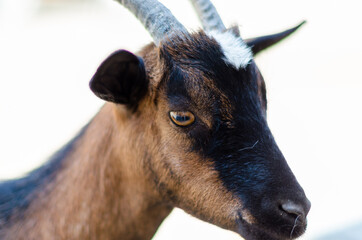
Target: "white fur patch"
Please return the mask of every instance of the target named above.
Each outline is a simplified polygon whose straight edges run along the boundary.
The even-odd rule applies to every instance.
[[[225,56],[224,60],[229,64],[233,65],[236,69],[245,68],[249,64],[253,57],[251,49],[247,45],[241,38],[236,36],[231,32],[224,32],[222,33],[214,31],[208,33],[209,36],[214,38],[220,45],[222,49]]]

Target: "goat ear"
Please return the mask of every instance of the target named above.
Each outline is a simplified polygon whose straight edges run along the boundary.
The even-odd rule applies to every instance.
[[[125,50],[118,50],[112,54],[105,60],[101,63],[89,84],[91,89],[95,95],[104,100],[121,104],[126,104],[130,106],[135,106],[138,102],[146,93],[148,86],[148,81],[146,77],[144,64],[142,59],[132,53]]]
[[[298,25],[297,26],[282,32],[270,35],[258,37],[257,38],[247,39],[245,41],[250,48],[251,48],[254,55],[256,55],[260,52],[273,45],[284,39],[290,35],[303,25],[307,21],[303,21]]]

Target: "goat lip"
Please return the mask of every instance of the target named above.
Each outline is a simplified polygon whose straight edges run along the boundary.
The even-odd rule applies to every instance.
[[[237,231],[240,236],[246,240],[258,240],[262,239],[275,240],[282,240],[274,237],[264,231],[260,230],[257,228],[253,227],[253,226],[246,223],[240,223]]]
[[[289,239],[292,238],[296,238],[300,236],[306,231],[307,225],[307,220],[306,218],[294,215],[288,215],[283,217],[290,223],[289,226],[290,226],[288,230],[289,230]]]
[[[306,222],[298,221],[296,225],[289,228],[291,229],[281,231],[276,233],[275,229],[269,226],[265,226],[257,224],[250,224],[241,218],[239,218],[237,224],[238,226],[237,233],[246,240],[258,240],[262,239],[275,240],[289,240],[294,239],[301,236],[305,232],[306,228]]]

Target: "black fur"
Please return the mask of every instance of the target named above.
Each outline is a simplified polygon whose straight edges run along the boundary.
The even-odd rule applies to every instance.
[[[172,111],[190,111],[196,116],[194,124],[179,129],[180,133],[185,134],[193,143],[190,149],[211,162],[225,188],[241,199],[243,206],[257,221],[250,225],[243,217],[242,208],[240,210],[238,222],[240,234],[249,239],[287,239],[301,235],[304,231],[306,226],[305,218],[300,218],[297,226],[293,227],[295,218],[281,211],[279,200],[288,199],[302,204],[307,213],[309,209],[309,203],[276,144],[265,119],[266,101],[265,85],[258,83],[258,71],[253,61],[243,69],[236,69],[223,60],[225,56],[220,46],[215,40],[202,32],[189,35],[181,35],[165,40],[160,47],[160,58],[164,63],[163,75],[159,86],[163,86],[169,101],[169,106]],[[148,81],[142,59],[124,49],[114,53],[101,64],[90,83],[91,90],[99,97],[107,101],[126,105],[135,110],[140,99],[145,96],[148,86]],[[85,131],[86,126],[81,133],[55,154],[47,164],[21,179],[5,181],[0,184],[0,231],[9,222],[21,217],[40,189],[53,180],[57,173],[62,169],[63,161],[73,149],[76,143]],[[266,38],[259,38],[248,42],[255,54],[285,37],[288,32]],[[172,202],[178,201],[174,195],[157,177],[152,177],[153,182],[164,191]],[[211,127],[199,117],[204,114],[212,117]],[[157,175],[149,160],[145,160],[152,175]],[[177,178],[170,169],[172,178]],[[290,237],[292,227],[294,231]],[[166,163],[165,168],[169,168]]]
[[[281,216],[280,201],[288,199],[302,204],[307,213],[310,206],[301,187],[300,187],[276,144],[267,124],[265,116],[266,99],[264,85],[258,86],[257,79],[258,73],[254,61],[242,69],[236,69],[223,61],[224,56],[218,43],[200,32],[191,37],[181,36],[163,44],[161,53],[166,65],[165,79],[170,108],[174,110],[192,111],[196,116],[196,123],[187,128],[180,128],[181,131],[188,135],[193,143],[192,151],[196,151],[208,159],[213,159],[215,169],[226,188],[240,198],[245,208],[259,221],[252,226],[240,218],[242,235],[248,239],[285,239],[289,237],[295,219],[287,215]],[[198,116],[198,114],[210,114],[213,120],[212,129],[208,129]],[[305,229],[305,219],[301,218],[294,230],[293,237],[301,235]],[[197,98],[190,97],[192,91],[200,88],[207,89],[207,93],[200,93]],[[191,71],[194,75],[186,74]]]

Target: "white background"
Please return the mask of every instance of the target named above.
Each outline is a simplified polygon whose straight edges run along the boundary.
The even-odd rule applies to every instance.
[[[226,25],[238,22],[243,38],[273,33],[293,26],[304,20],[309,21],[302,29],[279,45],[261,54],[256,60],[267,83],[269,103],[268,118],[273,133],[288,162],[312,203],[307,234],[300,239],[315,239],[328,233],[362,222],[362,153],[361,128],[362,79],[361,75],[362,37],[361,30],[362,18],[360,1],[314,0],[293,1],[287,0],[213,0]],[[88,88],[88,82],[103,59],[115,50],[122,48],[135,52],[152,40],[137,20],[117,3],[110,0],[17,0],[0,0],[0,178],[8,178],[21,175],[44,162],[48,156],[74,135],[101,107],[102,101],[95,97]],[[202,222],[187,215],[180,210],[175,210],[164,223],[154,239],[241,239],[237,235]],[[168,0],[163,2],[185,26],[195,30],[200,26],[188,0]],[[362,239],[362,236],[350,236],[342,239]]]

